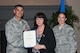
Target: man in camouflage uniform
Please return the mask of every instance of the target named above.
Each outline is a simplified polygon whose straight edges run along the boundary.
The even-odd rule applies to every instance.
[[[24,9],[23,11],[23,6],[21,5],[16,5],[14,11],[15,16],[6,23],[5,27],[5,31],[7,42],[7,47],[6,52],[9,53],[28,53],[27,50],[28,49],[24,49],[23,44],[23,31],[26,30],[30,29],[29,25],[28,24],[25,20],[21,18],[23,15]]]

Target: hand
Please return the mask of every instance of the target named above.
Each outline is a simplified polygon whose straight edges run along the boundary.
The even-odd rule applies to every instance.
[[[24,31],[27,31],[28,29],[26,27]]]
[[[34,49],[38,50],[42,49],[46,49],[45,45],[37,44],[38,45],[34,46]]]

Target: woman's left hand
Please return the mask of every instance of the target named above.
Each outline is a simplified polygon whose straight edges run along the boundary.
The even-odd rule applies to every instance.
[[[38,45],[34,46],[34,49],[40,50],[41,49],[46,49],[45,45],[37,44]]]

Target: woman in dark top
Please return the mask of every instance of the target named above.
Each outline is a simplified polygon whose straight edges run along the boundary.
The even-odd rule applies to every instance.
[[[34,24],[34,28],[32,29],[36,30],[37,36],[37,45],[35,45],[30,51],[29,49],[29,53],[55,53],[54,49],[55,49],[56,44],[54,35],[52,30],[47,24],[47,19],[44,13],[40,12],[36,14]]]

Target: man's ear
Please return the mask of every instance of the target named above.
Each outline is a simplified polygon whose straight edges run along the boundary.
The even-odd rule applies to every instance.
[[[67,19],[68,18],[64,19],[67,20]]]
[[[13,11],[15,14],[15,9]]]
[[[67,21],[67,18],[64,20]]]

